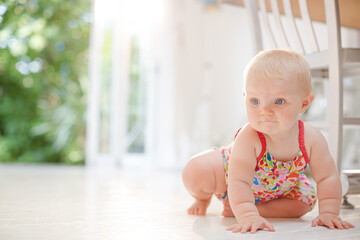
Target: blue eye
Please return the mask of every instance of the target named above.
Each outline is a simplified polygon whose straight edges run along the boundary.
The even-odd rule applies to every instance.
[[[283,99],[277,99],[275,102],[275,104],[281,105],[285,103],[285,100]]]
[[[252,104],[257,105],[260,103],[259,100],[255,99],[252,99],[251,102]]]

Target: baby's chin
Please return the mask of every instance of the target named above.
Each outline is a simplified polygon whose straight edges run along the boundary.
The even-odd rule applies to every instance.
[[[260,132],[264,134],[274,134],[282,132],[277,121],[260,121],[253,125],[252,127],[251,123],[250,125],[255,131]]]

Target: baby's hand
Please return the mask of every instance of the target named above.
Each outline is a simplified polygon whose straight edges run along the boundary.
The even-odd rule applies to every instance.
[[[256,233],[257,230],[261,230],[265,228],[266,228],[270,231],[275,231],[275,230],[272,225],[267,220],[260,216],[256,215],[257,216],[250,216],[242,218],[240,222],[239,220],[238,223],[231,226],[226,229],[226,230],[231,231],[235,233],[238,232],[245,233],[249,231],[252,233]]]
[[[330,213],[320,213],[319,216],[312,221],[312,227],[319,226],[325,226],[329,228],[330,229],[335,229],[335,227],[339,229],[344,229],[355,228],[353,227],[355,226],[350,223],[342,220],[338,215]]]

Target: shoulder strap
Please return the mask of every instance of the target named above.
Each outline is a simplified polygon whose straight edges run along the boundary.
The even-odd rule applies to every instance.
[[[235,140],[239,132],[240,132],[241,128],[239,128],[236,133],[234,137],[234,141]]]
[[[299,147],[302,153],[307,164],[309,164],[309,160],[305,146],[304,137],[304,125],[303,121],[299,119],[298,121],[299,123]]]
[[[262,150],[260,154],[257,158],[257,161],[259,161],[262,157],[264,154],[266,150],[266,141],[265,137],[262,133],[257,131],[257,133],[261,142],[262,146]],[[234,137],[234,139],[236,138],[238,134],[241,129],[241,127],[236,133]]]
[[[262,133],[257,131],[257,133],[261,142],[262,146],[262,150],[258,157],[257,156],[257,161],[259,161],[263,156],[266,150],[266,141],[265,137]]]

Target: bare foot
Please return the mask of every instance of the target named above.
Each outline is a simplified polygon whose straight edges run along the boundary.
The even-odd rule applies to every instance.
[[[211,198],[207,200],[196,200],[191,207],[187,210],[188,214],[193,215],[205,215],[206,213],[206,211],[210,203],[211,199]]]
[[[224,210],[223,208],[222,216],[227,217],[234,217],[234,215],[230,206],[228,198],[227,197],[224,201],[223,199]]]

